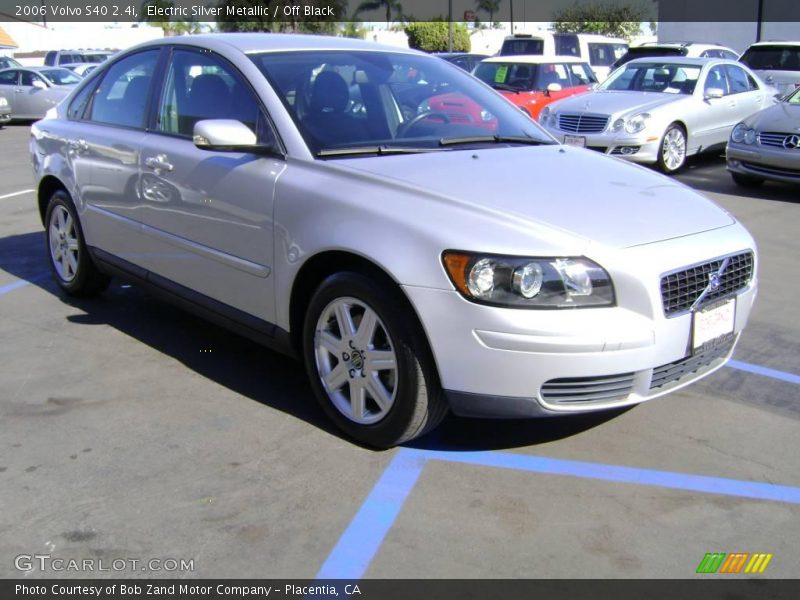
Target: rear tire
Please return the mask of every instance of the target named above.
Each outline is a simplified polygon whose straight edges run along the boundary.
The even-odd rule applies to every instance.
[[[760,186],[766,181],[762,178],[752,176],[735,172],[731,172],[732,180],[738,185],[742,187],[749,188],[755,188]]]
[[[389,290],[359,272],[344,272],[329,276],[321,283],[309,303],[303,327],[303,354],[311,386],[324,411],[346,435],[368,446],[384,449],[389,448],[424,434],[438,425],[446,414],[447,408],[421,327],[410,309],[396,297],[400,290]]]
[[[45,215],[46,241],[46,250],[51,271],[58,285],[69,295],[83,297],[97,295],[107,288],[111,278],[100,272],[94,263],[85,244],[82,229],[70,196],[63,190],[56,190],[50,198]]]

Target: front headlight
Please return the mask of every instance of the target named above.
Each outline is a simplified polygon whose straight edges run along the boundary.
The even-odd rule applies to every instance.
[[[0,107],[4,107],[8,106],[8,102],[6,98],[1,96],[0,97]]]
[[[638,133],[644,130],[647,126],[647,122],[651,117],[651,115],[647,113],[642,113],[632,117],[626,118],[620,118],[615,121],[612,126],[612,131],[617,132],[624,130],[626,132],[630,134]]]
[[[549,125],[551,111],[550,107],[544,107],[539,115],[539,122],[545,126]]]
[[[743,123],[739,123],[734,128],[731,134],[731,141],[738,143],[744,143],[750,145],[754,144],[757,138],[756,131]]]
[[[489,305],[519,308],[546,309],[613,306],[615,302],[613,286],[609,275],[602,267],[584,257],[560,257],[532,258],[485,255],[451,251],[446,251],[443,255],[444,266],[456,289],[468,300]]]

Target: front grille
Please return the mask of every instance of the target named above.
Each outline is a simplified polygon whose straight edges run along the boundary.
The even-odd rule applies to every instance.
[[[623,400],[632,393],[634,373],[619,374],[607,376],[572,378],[563,378],[551,380],[542,385],[541,396],[545,401],[556,404],[604,403]]]
[[[600,133],[605,129],[609,119],[606,115],[565,114],[564,114],[560,114],[558,118],[559,120],[559,129],[563,131],[578,133]]]
[[[709,366],[717,360],[726,357],[731,350],[735,340],[732,334],[730,339],[705,351],[661,366],[654,369],[651,382],[650,389],[654,390],[681,379],[686,376],[697,372]]]
[[[784,144],[787,139],[794,136],[795,134],[782,133],[778,132],[763,132],[758,135],[758,140],[761,145],[781,148],[785,148]],[[800,148],[796,148],[794,149],[800,150]]]
[[[711,275],[717,272],[721,266],[724,258],[714,260],[663,276],[661,280],[661,291],[664,314],[669,316],[689,310],[709,284]],[[745,252],[731,257],[729,263],[719,280],[719,286],[705,296],[703,303],[730,295],[744,288],[753,277],[753,252]]]
[[[792,169],[772,167],[745,162],[741,164],[748,169],[753,171],[767,175],[771,175],[794,178],[800,178],[800,169]]]

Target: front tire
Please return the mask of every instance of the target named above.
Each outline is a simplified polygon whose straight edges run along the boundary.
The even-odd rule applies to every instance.
[[[749,188],[753,188],[761,186],[765,180],[762,178],[752,176],[735,172],[731,172],[732,180],[738,185],[742,187]]]
[[[666,130],[660,142],[658,156],[658,167],[666,174],[673,174],[679,171],[684,165],[686,160],[687,144],[686,130],[679,124],[673,123]]]
[[[308,375],[314,392],[324,411],[346,435],[366,445],[378,448],[390,448],[423,434],[437,426],[447,412],[447,404],[442,395],[422,329],[408,307],[397,298],[398,290],[388,290],[360,273],[346,272],[332,275],[323,281],[309,303],[303,329],[303,352]]]
[[[98,270],[87,250],[79,220],[70,196],[64,190],[57,190],[50,198],[45,216],[46,238],[46,249],[52,274],[60,287],[69,295],[85,297],[99,294],[108,287],[110,278]]]

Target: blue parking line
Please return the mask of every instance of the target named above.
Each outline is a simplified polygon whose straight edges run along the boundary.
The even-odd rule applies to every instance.
[[[32,276],[25,279],[21,279],[10,284],[0,287],[0,296],[44,279],[50,276],[49,271]]]
[[[547,474],[682,490],[796,504],[800,504],[800,487],[680,473],[543,457],[505,452],[458,452],[421,450],[400,448],[331,552],[318,573],[315,579],[360,579],[366,571],[416,483],[427,461],[432,460]]]
[[[316,579],[358,579],[362,577],[400,511],[406,499],[415,485],[425,463],[425,456],[418,451],[400,448],[386,469],[316,575]]]
[[[800,375],[785,372],[753,364],[731,359],[726,364],[727,367],[780,380],[790,383],[796,384],[800,384]]]

